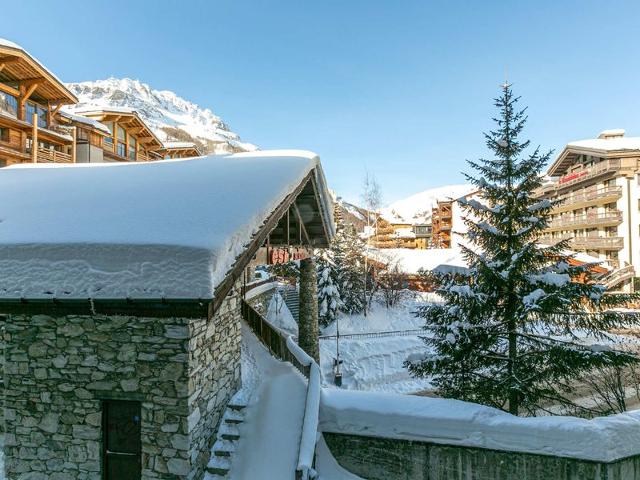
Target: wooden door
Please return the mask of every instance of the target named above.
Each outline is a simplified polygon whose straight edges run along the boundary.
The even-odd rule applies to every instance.
[[[108,480],[141,480],[141,402],[129,401],[103,401],[103,479]]]

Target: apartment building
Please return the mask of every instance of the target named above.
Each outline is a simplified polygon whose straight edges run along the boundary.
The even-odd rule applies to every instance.
[[[57,114],[62,106],[76,103],[77,99],[60,80],[20,46],[4,39],[0,39],[0,166],[30,162],[73,162],[75,152],[73,130],[65,128],[58,122]]]
[[[436,248],[452,248],[452,242],[453,210],[453,200],[443,200],[437,202],[437,206],[432,208],[432,245]]]
[[[566,145],[548,170],[549,181],[540,189],[539,196],[558,202],[554,209],[550,224],[543,241],[551,244],[568,237],[572,249],[595,257],[617,270],[617,287],[626,290],[633,290],[633,279],[640,270],[640,225],[639,221],[640,205],[640,137],[626,137],[623,129],[603,131],[597,138],[572,142]]]

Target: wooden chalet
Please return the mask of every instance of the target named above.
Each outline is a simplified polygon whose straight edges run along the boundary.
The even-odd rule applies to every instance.
[[[452,216],[452,201],[449,200],[445,201],[438,201],[437,206],[432,209],[432,242],[434,247],[439,248],[451,248]]]
[[[96,109],[77,111],[83,116],[97,121],[108,129],[109,134],[104,136],[97,135],[84,139],[96,148],[90,149],[91,156],[86,161],[91,163],[98,162],[131,162],[135,161],[142,162],[163,159],[161,152],[164,147],[162,143],[134,109],[115,107],[110,107],[102,109]]]
[[[163,147],[159,152],[161,156],[165,159],[187,158],[201,156],[204,154],[199,147],[193,142],[164,142]]]
[[[57,114],[62,106],[77,103],[77,99],[58,78],[20,46],[4,39],[0,39],[0,167],[18,163],[39,162],[73,162],[75,153],[74,145],[73,130],[62,127],[57,120]]]

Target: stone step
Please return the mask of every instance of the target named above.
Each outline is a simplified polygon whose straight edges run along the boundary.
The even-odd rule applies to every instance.
[[[235,445],[233,441],[222,439],[217,439],[212,449],[215,456],[224,457],[230,457],[235,450]]]
[[[236,411],[241,411],[245,409],[247,405],[244,403],[236,401],[232,401],[227,405],[228,409]]]
[[[231,462],[228,456],[212,456],[206,467],[207,471],[211,474],[218,476],[225,476],[229,471],[231,466]]]
[[[218,436],[225,440],[230,440],[234,441],[240,439],[240,434],[239,430],[235,424],[223,423],[219,429]]]
[[[240,412],[242,411],[236,411],[228,409],[224,414],[223,419],[223,423],[230,424],[239,424],[243,422],[244,420],[244,415]]]

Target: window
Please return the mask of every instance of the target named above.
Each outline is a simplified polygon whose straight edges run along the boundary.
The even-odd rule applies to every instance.
[[[9,94],[0,91],[0,110],[4,113],[8,114],[13,117],[17,117],[18,105],[17,98]]]
[[[141,403],[134,401],[110,401],[103,401],[103,418],[102,422],[103,436],[103,457],[104,479],[109,480],[119,480],[123,479],[136,480],[141,479]]]
[[[83,143],[89,140],[89,134],[87,130],[83,128],[77,127],[76,131],[77,137],[76,137],[78,141],[83,141]]]
[[[117,155],[124,157],[126,156],[126,144],[122,142],[118,141],[117,146],[117,152],[116,150]]]
[[[113,122],[103,122],[103,123],[108,129],[111,133],[113,136]]]
[[[129,140],[128,153],[129,159],[136,161],[136,140],[131,136],[129,136]]]
[[[9,142],[10,140],[9,133],[9,129],[7,128],[1,128],[0,126],[0,141]]]
[[[125,142],[126,138],[126,134],[125,129],[120,126],[118,126],[117,129],[117,139],[120,141]]]
[[[32,123],[33,114],[36,113],[36,107],[33,103],[29,102],[26,103],[25,116],[25,121],[29,123],[29,124],[33,124]]]
[[[47,119],[48,111],[47,109],[40,106],[37,106],[37,117],[38,127],[43,128],[47,128],[48,124]]]

